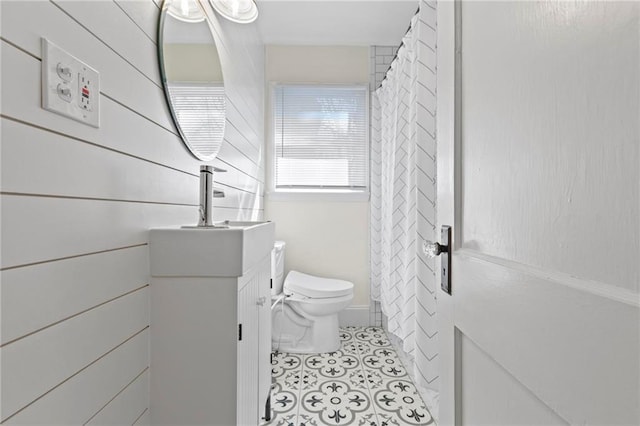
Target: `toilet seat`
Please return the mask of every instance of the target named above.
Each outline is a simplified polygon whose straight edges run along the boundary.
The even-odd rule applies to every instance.
[[[350,301],[354,298],[352,294],[341,296],[326,298],[312,298],[294,293],[285,297],[284,301],[296,302],[300,303],[315,304],[319,306],[335,303],[340,303],[346,301]]]
[[[298,295],[314,299],[336,298],[338,297],[349,296],[353,294],[353,284],[350,282],[336,279],[324,278],[302,273],[295,271],[291,271],[287,276],[284,283],[284,292],[288,295]]]

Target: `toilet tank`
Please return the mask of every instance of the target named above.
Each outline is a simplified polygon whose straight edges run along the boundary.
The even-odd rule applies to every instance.
[[[283,292],[284,274],[284,268],[285,242],[281,241],[276,241],[271,254],[271,274],[272,284],[271,295],[278,295]]]

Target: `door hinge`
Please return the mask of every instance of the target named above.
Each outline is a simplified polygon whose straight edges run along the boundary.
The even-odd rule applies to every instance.
[[[239,324],[238,329],[238,340],[241,341],[242,341],[242,324]]]

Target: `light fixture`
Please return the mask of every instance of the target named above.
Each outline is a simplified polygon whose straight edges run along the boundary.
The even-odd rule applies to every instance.
[[[205,16],[200,6],[196,0],[169,0],[167,13],[178,20],[189,23],[197,23],[205,20]]]
[[[212,7],[221,15],[227,19],[237,23],[250,23],[255,21],[258,16],[258,9],[254,0],[209,0]]]

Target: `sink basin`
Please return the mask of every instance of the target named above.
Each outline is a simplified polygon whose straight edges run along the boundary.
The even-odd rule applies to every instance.
[[[176,227],[152,229],[149,236],[151,276],[236,277],[243,275],[272,252],[275,238],[275,223],[268,222],[225,221],[226,228],[200,228],[194,227],[186,228]]]

